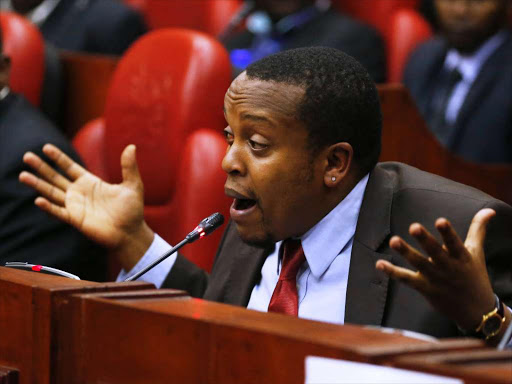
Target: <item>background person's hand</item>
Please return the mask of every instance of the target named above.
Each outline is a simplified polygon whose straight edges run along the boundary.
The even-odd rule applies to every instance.
[[[43,147],[43,151],[62,171],[65,177],[32,152],[27,152],[22,160],[36,172],[37,176],[28,172],[22,172],[19,177],[20,181],[38,191],[42,195],[35,200],[36,205],[59,219],[75,227],[91,239],[107,247],[117,256],[126,270],[131,269],[151,244],[154,234],[145,223],[143,215],[143,187],[136,161],[135,146],[131,145],[127,146],[121,156],[123,182],[116,185],[107,183],[86,170],[53,145],[48,144]]]
[[[392,278],[402,281],[417,290],[430,302],[432,306],[445,315],[454,320],[459,327],[465,330],[475,330],[482,320],[482,316],[492,310],[495,305],[495,298],[487,271],[484,250],[484,243],[486,232],[486,226],[495,213],[493,209],[482,209],[474,216],[464,243],[460,239],[447,219],[441,218],[436,221],[435,225],[442,237],[444,245],[440,244],[422,225],[415,223],[410,226],[409,233],[417,240],[427,257],[396,235],[390,239],[390,247],[406,258],[416,271],[398,267],[384,260],[377,261],[376,268],[385,272]]]

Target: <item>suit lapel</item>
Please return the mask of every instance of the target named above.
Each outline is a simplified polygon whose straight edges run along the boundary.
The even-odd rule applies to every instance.
[[[512,40],[509,33],[506,39],[488,59],[482,67],[475,81],[469,91],[458,114],[454,129],[453,129],[447,142],[449,148],[452,149],[456,148],[459,142],[463,140],[465,133],[463,129],[469,125],[465,123],[470,118],[476,107],[497,82],[496,78],[502,74],[503,63],[508,62],[505,58],[512,47]]]
[[[376,270],[375,264],[378,259],[392,261],[392,256],[377,252],[379,248],[387,240],[390,234],[390,223],[393,194],[393,178],[378,166],[372,171],[364,196],[355,234],[351,257],[346,297],[345,323],[380,325],[384,314],[389,279],[386,274]]]
[[[239,241],[230,253],[234,255],[232,259],[232,266],[230,270],[230,274],[226,285],[225,302],[230,304],[242,306],[246,307],[249,301],[253,288],[261,280],[261,269],[267,257],[274,249],[263,249],[250,246]]]

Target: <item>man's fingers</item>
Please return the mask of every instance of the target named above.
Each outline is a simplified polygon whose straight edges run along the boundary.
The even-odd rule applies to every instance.
[[[50,159],[56,163],[58,167],[64,171],[69,177],[72,181],[77,179],[87,172],[84,168],[70,158],[58,148],[51,144],[47,144],[43,147],[43,151]]]
[[[486,229],[489,222],[496,214],[494,210],[488,208],[478,211],[477,213],[473,218],[464,244],[468,249],[470,251],[477,249],[483,248],[483,246],[486,234]]]
[[[66,191],[70,183],[70,181],[63,176],[57,172],[45,162],[32,152],[28,152],[23,156],[23,161],[32,168],[42,177],[50,183],[54,185],[64,191]]]
[[[467,251],[462,241],[453,228],[448,220],[444,218],[440,218],[436,221],[435,225],[437,229],[440,233],[443,239],[444,245],[451,258],[464,259],[468,257]]]
[[[409,232],[420,244],[423,249],[427,254],[430,257],[436,262],[442,262],[444,258],[446,252],[443,248],[441,244],[421,225],[417,223],[413,223],[409,228]]]
[[[403,257],[407,259],[412,266],[417,269],[423,273],[428,275],[433,271],[434,267],[431,261],[410,245],[398,236],[391,237],[390,244],[391,248],[400,253]]]
[[[36,197],[35,204],[41,209],[60,220],[69,224],[71,224],[70,217],[68,211],[64,208],[52,203],[44,197]]]
[[[65,192],[58,188],[50,184],[42,179],[35,176],[28,172],[22,172],[19,176],[19,181],[29,186],[34,189],[40,194],[46,198],[59,205],[62,206],[65,204]]]
[[[122,172],[123,182],[134,185],[137,187],[141,186],[141,179],[136,158],[136,149],[135,145],[131,144],[126,147],[123,151],[121,157],[121,166]]]
[[[420,291],[424,291],[424,281],[418,272],[414,272],[410,270],[400,267],[398,267],[387,261],[383,260],[378,260],[376,263],[376,268],[384,272],[393,279],[401,281]]]

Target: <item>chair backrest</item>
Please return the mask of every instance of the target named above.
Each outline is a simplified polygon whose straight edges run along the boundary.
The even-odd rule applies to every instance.
[[[14,13],[8,12],[0,12],[0,20],[3,36],[3,47],[4,53],[10,57],[12,63],[11,68],[9,85],[12,90],[25,96],[33,105],[38,106],[40,102],[45,66],[44,40],[38,29],[26,19]]]
[[[345,13],[355,18],[363,21],[373,26],[387,39],[389,31],[389,22],[391,17],[395,11],[402,8],[417,9],[421,0],[333,0],[333,6]]]
[[[432,36],[432,30],[428,22],[415,10],[406,8],[395,11],[390,20],[390,27],[387,42],[388,78],[388,82],[400,82],[402,78],[404,68],[410,55],[417,45],[426,40]]]
[[[187,28],[202,31],[211,35],[216,36],[220,34],[243,3],[243,0],[146,0],[146,20],[150,28],[174,27]]]
[[[171,244],[179,241],[205,217],[217,210],[226,215],[230,204],[223,191],[225,175],[221,168],[221,161],[226,149],[225,141],[221,132],[225,124],[222,111],[224,95],[231,81],[231,69],[227,52],[216,40],[200,32],[178,29],[161,29],[152,32],[139,39],[125,54],[120,61],[112,78],[105,106],[104,121],[96,121],[83,128],[90,133],[80,132],[74,143],[85,162],[94,171],[105,172],[107,180],[118,183],[121,179],[120,155],[125,146],[132,143],[137,145],[137,158],[145,188],[145,216],[149,225]],[[222,230],[217,233],[182,250],[184,255],[206,270],[210,269]],[[103,151],[101,162],[90,157],[95,155],[88,145],[92,145]]]

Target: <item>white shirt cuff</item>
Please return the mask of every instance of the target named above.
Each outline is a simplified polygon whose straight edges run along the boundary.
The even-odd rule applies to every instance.
[[[130,276],[138,272],[155,260],[160,257],[173,247],[170,245],[157,234],[155,234],[153,242],[144,255],[132,269],[131,271],[127,272],[123,269],[120,272],[116,280],[118,282],[123,281]],[[148,282],[154,284],[156,288],[160,288],[165,280],[165,279],[175,263],[178,254],[176,252],[136,280]]]

